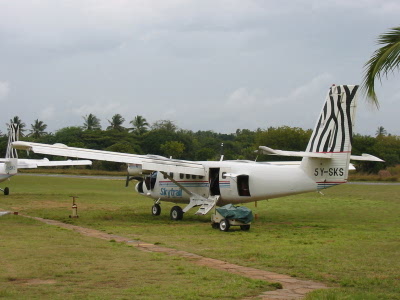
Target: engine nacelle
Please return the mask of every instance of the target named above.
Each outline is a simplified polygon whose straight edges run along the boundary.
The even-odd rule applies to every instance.
[[[138,176],[143,174],[142,165],[140,164],[128,164],[128,166],[127,171],[129,175]]]
[[[146,196],[150,196],[150,191],[148,190],[144,181],[140,181],[142,182],[138,182],[135,187],[136,192],[137,192],[142,195]]]

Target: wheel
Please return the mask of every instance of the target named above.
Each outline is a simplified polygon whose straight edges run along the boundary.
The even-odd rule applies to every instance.
[[[213,229],[218,229],[219,228],[219,224],[214,222],[211,224],[211,225]]]
[[[9,188],[7,187],[5,187],[4,191],[4,195],[9,195]]]
[[[178,221],[178,220],[182,220],[183,216],[183,212],[181,207],[177,206],[173,206],[171,210],[170,215],[171,220]]]
[[[229,230],[230,226],[230,224],[228,220],[227,219],[223,219],[219,224],[219,228],[221,231],[225,231],[225,232]]]
[[[242,231],[246,231],[250,230],[250,225],[240,225],[240,227]]]
[[[152,207],[152,215],[156,216],[160,215],[161,211],[161,206],[158,204],[154,204]]]

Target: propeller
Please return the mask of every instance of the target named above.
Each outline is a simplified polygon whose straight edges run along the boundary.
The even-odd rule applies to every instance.
[[[133,176],[131,177],[130,178],[129,173],[126,178],[126,182],[125,187],[128,187],[129,186],[129,182],[132,180],[136,180],[140,182],[144,181],[142,180],[144,179],[140,176]]]

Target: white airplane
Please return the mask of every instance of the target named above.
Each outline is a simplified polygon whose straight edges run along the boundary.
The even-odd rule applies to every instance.
[[[15,124],[10,124],[8,130],[9,135],[7,149],[5,158],[0,158],[0,182],[2,182],[17,174],[18,169],[35,168],[39,167],[56,166],[67,166],[90,165],[93,163],[89,160],[77,160],[55,161],[49,161],[47,158],[43,159],[18,159],[18,156],[16,150],[12,148],[11,144],[18,140],[19,134],[19,127]],[[5,189],[0,189],[5,195],[9,195],[10,191],[8,187],[3,188]]]
[[[228,204],[238,204],[320,190],[347,182],[350,159],[358,160],[383,161],[371,155],[352,156],[351,151],[353,124],[355,114],[358,86],[346,85],[330,87],[322,111],[305,152],[275,150],[261,145],[259,150],[267,154],[302,157],[302,161],[294,162],[265,162],[243,161],[204,161],[193,162],[173,159],[152,155],[138,155],[69,147],[61,144],[50,145],[19,141],[12,144],[14,148],[44,154],[117,162],[128,164],[127,186],[131,179],[139,180],[135,188],[139,194],[150,197],[155,200],[152,210],[152,215],[159,215],[161,211],[160,202],[164,201],[185,204],[183,209],[179,206],[174,206],[170,212],[171,219],[180,220],[187,211],[194,207],[199,207],[196,214],[204,215],[210,211],[213,207]]]

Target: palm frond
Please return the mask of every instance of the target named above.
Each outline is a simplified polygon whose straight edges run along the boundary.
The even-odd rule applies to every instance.
[[[377,41],[379,45],[384,45],[375,51],[369,61],[364,65],[365,71],[362,85],[362,89],[370,100],[379,108],[379,104],[375,90],[375,79],[381,80],[383,75],[387,77],[390,72],[393,72],[400,67],[400,27],[395,27],[390,29],[387,33],[380,35]]]

